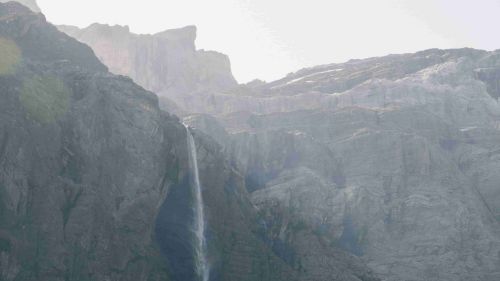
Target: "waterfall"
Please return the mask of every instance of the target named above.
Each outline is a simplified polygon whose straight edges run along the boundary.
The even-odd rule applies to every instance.
[[[189,157],[189,164],[191,179],[191,185],[194,197],[194,205],[193,203],[194,216],[193,229],[195,242],[194,253],[196,272],[200,281],[208,281],[209,279],[210,270],[207,258],[207,248],[205,236],[205,223],[203,199],[199,177],[198,165],[196,148],[194,139],[188,127],[186,125]]]

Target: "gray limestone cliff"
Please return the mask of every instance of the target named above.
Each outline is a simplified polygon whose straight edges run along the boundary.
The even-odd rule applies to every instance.
[[[212,51],[196,50],[195,44],[196,34],[196,27],[190,26],[178,29],[168,30],[152,35],[138,35],[130,32],[128,26],[112,26],[100,24],[93,24],[86,28],[80,29],[70,26],[58,26],[60,30],[88,45],[93,49],[99,59],[110,68],[111,72],[131,77],[135,82],[147,89],[154,92],[162,99],[170,99],[179,107],[165,101],[165,109],[181,113],[189,108],[192,99],[196,99],[200,93],[222,91],[235,87],[237,84],[231,73],[229,58],[222,54]]]
[[[500,106],[497,101],[500,63],[500,53],[466,49],[453,50],[430,50],[412,54],[396,55],[305,69],[275,82],[241,87],[238,91],[215,97],[208,115],[198,114],[185,119],[191,124],[219,141],[235,166],[244,176],[253,202],[265,219],[271,244],[295,267],[315,272],[314,280],[329,280],[334,274],[331,270],[339,261],[337,249],[343,249],[364,262],[384,280],[407,281],[450,280],[498,280],[500,273],[500,180],[498,176],[500,140]]]

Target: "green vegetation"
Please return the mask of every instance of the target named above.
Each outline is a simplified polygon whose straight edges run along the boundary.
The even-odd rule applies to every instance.
[[[22,55],[20,50],[15,42],[11,40],[6,38],[0,37],[0,75],[6,75],[15,73],[17,65],[18,65],[21,59]]]
[[[23,84],[20,96],[20,100],[25,109],[30,117],[41,123],[50,123],[55,121],[68,110],[71,95],[70,91],[61,80],[55,77],[43,76],[35,76],[32,78],[26,79]]]

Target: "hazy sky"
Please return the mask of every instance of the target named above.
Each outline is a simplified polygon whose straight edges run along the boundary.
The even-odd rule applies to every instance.
[[[255,78],[273,80],[304,67],[388,54],[410,52],[431,48],[446,48],[471,47],[492,50],[500,48],[500,37],[497,32],[500,25],[500,0],[162,0],[88,0],[82,1],[38,0],[39,5],[50,21],[56,24],[70,24],[84,27],[94,22],[127,25],[136,33],[152,33],[193,24],[198,27],[197,48],[215,50],[229,55],[232,62],[233,73],[239,82],[246,82]]]

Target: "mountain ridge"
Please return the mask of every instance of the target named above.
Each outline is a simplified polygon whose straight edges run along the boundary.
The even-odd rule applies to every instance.
[[[441,280],[496,280],[500,272],[500,231],[498,197],[497,155],[500,133],[500,106],[498,99],[500,51],[489,52],[468,49],[448,50],[433,49],[413,54],[390,56],[324,66],[298,72],[278,81],[237,90],[230,95],[215,97],[216,110],[194,115],[188,119],[189,124],[209,134],[219,141],[235,166],[245,177],[253,202],[266,219],[271,242],[278,248],[285,244],[295,250],[295,256],[305,268],[312,268],[323,260],[325,245],[337,246],[362,259],[382,280]],[[313,245],[316,238],[322,243]]]

